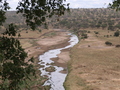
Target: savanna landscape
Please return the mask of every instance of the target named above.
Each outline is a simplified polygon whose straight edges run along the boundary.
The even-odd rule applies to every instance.
[[[3,26],[6,26],[10,23],[15,23],[16,26],[18,30],[18,33],[20,33],[20,37],[13,37],[16,38],[21,41],[20,42],[25,51],[28,55],[27,59],[25,59],[25,63],[26,62],[32,57],[34,57],[34,63],[30,62],[31,63],[32,63],[37,71],[37,78],[34,78],[31,74],[32,82],[28,81],[29,87],[30,85],[30,90],[50,90],[50,86],[42,86],[44,83],[48,78],[47,76],[45,77],[40,76],[41,72],[40,72],[39,68],[44,67],[44,66],[37,64],[41,61],[37,58],[47,51],[50,50],[64,47],[70,44],[68,41],[70,40],[70,36],[67,34],[70,33],[74,34],[78,37],[79,41],[76,45],[71,48],[66,49],[61,51],[57,58],[53,58],[51,59],[55,62],[51,64],[54,66],[62,67],[65,69],[60,73],[67,73],[67,76],[64,83],[65,90],[120,90],[120,13],[119,11],[117,12],[114,10],[104,8],[88,9],[79,8],[77,9],[70,9],[70,12],[65,12],[65,14],[59,18],[54,16],[52,18],[48,19],[47,20],[47,27],[43,25],[42,26],[38,26],[36,30],[32,31],[29,27],[25,25],[25,21],[21,14],[14,14],[17,12],[13,11],[8,11],[6,14],[7,20],[6,18],[6,23],[0,28],[1,33],[5,31],[5,27]],[[27,90],[25,84],[21,85],[22,90]],[[50,68],[49,67],[48,72],[53,72],[55,71]]]

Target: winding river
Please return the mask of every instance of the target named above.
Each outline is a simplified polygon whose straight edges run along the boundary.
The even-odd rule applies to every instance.
[[[59,53],[60,55],[61,51],[61,50],[73,47],[73,46],[79,42],[79,41],[76,35],[70,34],[67,35],[71,35],[69,42],[71,44],[67,46],[62,48],[50,50],[39,56],[39,60],[40,60],[39,64],[42,65],[44,65],[44,67],[40,68],[41,72],[41,76],[48,76],[49,79],[44,83],[44,87],[46,85],[51,85],[51,89],[49,90],[65,90],[63,86],[63,84],[67,75],[68,74],[62,73],[59,72],[65,69],[63,67],[59,67],[51,65],[51,63],[53,63],[55,62],[50,59],[52,58],[56,58]],[[51,66],[55,68],[55,71],[53,72],[48,72],[44,69]]]

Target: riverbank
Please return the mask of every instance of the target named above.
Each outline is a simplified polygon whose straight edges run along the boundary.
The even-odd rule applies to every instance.
[[[65,90],[63,86],[63,84],[67,75],[67,62],[68,62],[70,58],[71,57],[67,56],[69,52],[68,52],[67,48],[68,49],[71,48],[79,42],[78,37],[75,35],[69,35],[71,36],[69,41],[68,41],[70,44],[64,47],[50,50],[41,55],[40,54],[40,58],[39,56],[40,60],[39,64],[43,66],[43,67],[40,68],[41,74],[43,77],[46,77],[47,75],[48,79],[44,84],[45,86],[47,85],[51,85],[51,89],[58,90]],[[53,60],[52,61],[53,57],[55,59],[53,63]],[[56,63],[54,63],[55,62],[59,63],[58,64],[57,66]],[[60,65],[65,65],[64,67]],[[66,49],[65,51],[64,49],[65,49]],[[63,49],[64,51],[63,53]],[[66,74],[65,72],[66,70]]]
[[[69,41],[68,43],[70,36],[66,34],[68,34],[68,32],[62,32],[58,29],[59,30],[51,30],[48,32],[43,34],[37,38],[36,38],[32,41],[35,41],[30,44],[33,44],[29,47],[25,47],[25,51],[28,53],[28,57],[31,57],[38,58],[38,56],[49,50],[59,48],[65,47],[65,46],[69,45]],[[51,34],[55,33],[54,34],[56,35],[49,35]],[[37,61],[36,61],[34,62],[39,62]]]
[[[22,46],[28,54],[28,57],[30,57],[34,56],[35,58],[39,56],[38,55],[42,54],[46,51],[55,48],[53,49],[63,47],[69,44],[68,42],[69,40],[70,35],[69,37],[67,34],[67,32],[64,32],[60,31],[60,29],[53,30],[51,29],[49,30],[43,30],[42,32],[34,31],[27,31],[27,34],[26,31],[22,31],[21,33],[21,37],[19,39],[21,43]]]
[[[45,52],[52,49],[61,48],[66,46],[69,45],[70,36],[66,34],[68,34],[68,32],[61,32],[63,31],[56,29],[58,30],[49,30],[44,32],[44,34],[42,31],[42,34],[38,32],[34,32],[30,31],[31,32],[27,31],[29,32],[25,34],[27,35],[22,35],[24,36],[20,39],[23,47],[28,54],[28,58],[33,57],[35,58],[34,63],[36,69],[38,69],[40,68],[40,65],[38,64],[39,60],[38,61],[38,56],[43,54]],[[65,57],[69,57],[69,50],[65,49],[67,50],[62,51],[62,54],[59,56],[58,57],[62,60],[58,60],[61,62],[57,63],[55,61],[54,65],[57,66],[62,66],[67,67],[67,63],[66,63],[68,60],[69,59]],[[41,80],[39,85],[38,81],[37,81],[37,85],[33,86],[34,87],[35,87],[34,89],[38,88],[37,87],[41,87],[42,83],[47,79],[43,79],[41,84]],[[40,74],[40,71],[38,70],[37,71],[37,76],[41,75]],[[61,61],[64,59],[60,57],[64,57],[65,62]],[[64,73],[63,70],[62,73]],[[38,77],[41,78],[43,77]],[[38,80],[39,80],[40,79],[36,79]],[[48,90],[50,89],[45,89]],[[65,54],[67,55],[64,55]]]
[[[88,38],[84,40],[81,40],[77,45],[72,48],[70,53],[71,57],[71,59],[69,62],[69,67],[68,65],[69,71],[69,73],[64,84],[66,90],[120,90],[120,59],[119,52],[120,54],[120,49],[115,47],[115,45],[119,44],[119,37],[113,37],[114,31],[109,32],[109,34],[107,30],[96,30],[96,31],[100,33],[97,36],[94,32],[95,30],[90,30],[90,33],[88,33]],[[105,45],[106,40],[107,41],[109,41],[113,43],[113,46],[109,46]],[[111,37],[105,37],[108,33],[110,36]]]

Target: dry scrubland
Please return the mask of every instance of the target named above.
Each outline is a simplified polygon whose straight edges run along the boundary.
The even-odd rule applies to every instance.
[[[115,46],[116,44],[120,44],[120,38],[118,37],[114,37],[112,36],[108,38],[103,36],[106,35],[113,35],[114,31],[110,31],[109,34],[107,30],[96,30],[96,31],[100,33],[96,36],[94,32],[95,30],[90,30],[91,33],[88,33],[88,39],[82,40],[75,46],[71,49],[71,61],[68,62],[69,73],[66,79],[66,82],[64,83],[66,90],[120,90],[120,48],[116,48]],[[106,40],[107,41],[109,41],[113,43],[113,46],[109,46],[105,45]]]
[[[120,48],[116,48],[115,46],[116,44],[120,44],[120,38],[118,37],[113,37],[114,31],[110,31],[109,34],[107,30],[88,30],[91,32],[86,34],[88,34],[88,39],[82,40],[74,47],[72,48],[70,53],[71,61],[68,62],[69,73],[66,79],[66,81],[64,85],[66,89],[67,90],[120,90],[120,67],[119,62],[120,64],[120,55],[119,57]],[[55,31],[51,30],[43,30],[42,32],[32,31],[27,32],[29,33],[24,33],[27,31],[22,31],[20,40],[24,49],[27,51],[29,56],[33,56],[37,57],[39,53],[40,54],[41,54],[46,50],[54,48],[62,47],[63,45],[61,41],[59,41],[60,36],[61,38],[61,40],[66,43],[64,45],[69,44],[65,42],[68,41],[68,39],[63,38],[64,35],[59,32],[56,33]],[[46,79],[39,79],[36,81],[32,83],[36,84],[33,88],[33,89],[38,90],[35,88],[40,87],[41,83],[42,84],[41,80],[45,81],[44,80]],[[104,44],[106,43],[104,42],[109,41],[113,43],[113,46],[108,46]],[[93,32],[96,31],[100,33],[96,36],[97,35]],[[103,37],[107,35],[113,35],[108,38],[109,37]],[[36,48],[41,47],[42,51],[39,49]],[[57,41],[56,40],[55,42],[56,38],[58,38]],[[30,83],[31,86],[33,84],[31,83]],[[37,60],[36,58],[36,62],[38,62]],[[53,43],[50,42],[53,41]]]
[[[61,17],[59,23],[54,16],[52,19],[48,20],[49,26],[49,27],[54,28],[61,28],[69,29],[75,31],[79,29],[93,28],[94,29],[98,28],[99,29],[106,29],[111,30],[109,34],[107,30],[91,30],[90,29],[91,33],[88,33],[89,37],[88,39],[82,40],[74,47],[71,50],[71,61],[68,63],[69,73],[65,83],[65,88],[68,90],[100,90],[120,90],[120,64],[119,66],[120,60],[120,55],[119,57],[120,48],[116,48],[115,46],[106,46],[104,42],[109,41],[113,43],[113,45],[120,44],[120,38],[111,36],[108,38],[103,36],[109,35],[113,35],[114,31],[113,30],[118,30],[120,27],[120,21],[119,23],[120,17],[120,12],[117,12],[113,10],[100,8],[102,9],[71,9],[71,13],[65,13],[65,15]],[[22,45],[26,52],[28,52],[28,58],[33,56],[37,59],[35,59],[35,64],[38,63],[38,56],[48,50],[61,47],[68,45],[68,43],[69,37],[66,37],[66,35],[62,33],[51,30],[42,30],[42,32],[36,31],[29,31],[26,33],[27,31],[23,31],[28,29],[28,28],[25,24],[24,19],[21,14],[17,14],[17,16],[15,11],[10,11],[6,13],[7,19],[5,24],[3,25],[8,26],[9,23],[15,23],[18,27],[16,28],[21,29],[25,28],[24,29],[21,33],[21,37],[19,39]],[[36,87],[40,87],[42,82],[37,79],[37,81],[33,80],[38,83],[31,89],[37,90]],[[99,31],[99,34],[96,36],[93,31]],[[64,61],[57,60],[59,61],[55,63],[57,64],[57,65]],[[1,27],[2,31],[0,31],[0,33],[4,31],[6,29],[3,27]],[[61,53],[65,56],[68,54],[64,52]],[[44,25],[40,27],[44,29]],[[34,84],[32,83],[31,82],[30,86]],[[39,78],[43,81],[41,77]],[[42,89],[37,89],[40,90]]]

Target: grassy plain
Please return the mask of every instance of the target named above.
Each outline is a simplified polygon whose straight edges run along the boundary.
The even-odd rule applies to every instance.
[[[92,33],[88,33],[88,39],[82,40],[75,46],[71,49],[71,59],[68,64],[69,73],[64,84],[66,90],[120,90],[120,48],[116,48],[115,45],[120,44],[120,38],[118,37],[113,37],[114,31],[110,31],[109,34],[107,30],[88,30]],[[106,40],[107,41],[109,41],[113,43],[113,46],[109,46],[105,45]],[[97,35],[93,32],[96,31],[100,33]],[[105,36],[108,35],[113,35],[109,37],[107,37]]]

